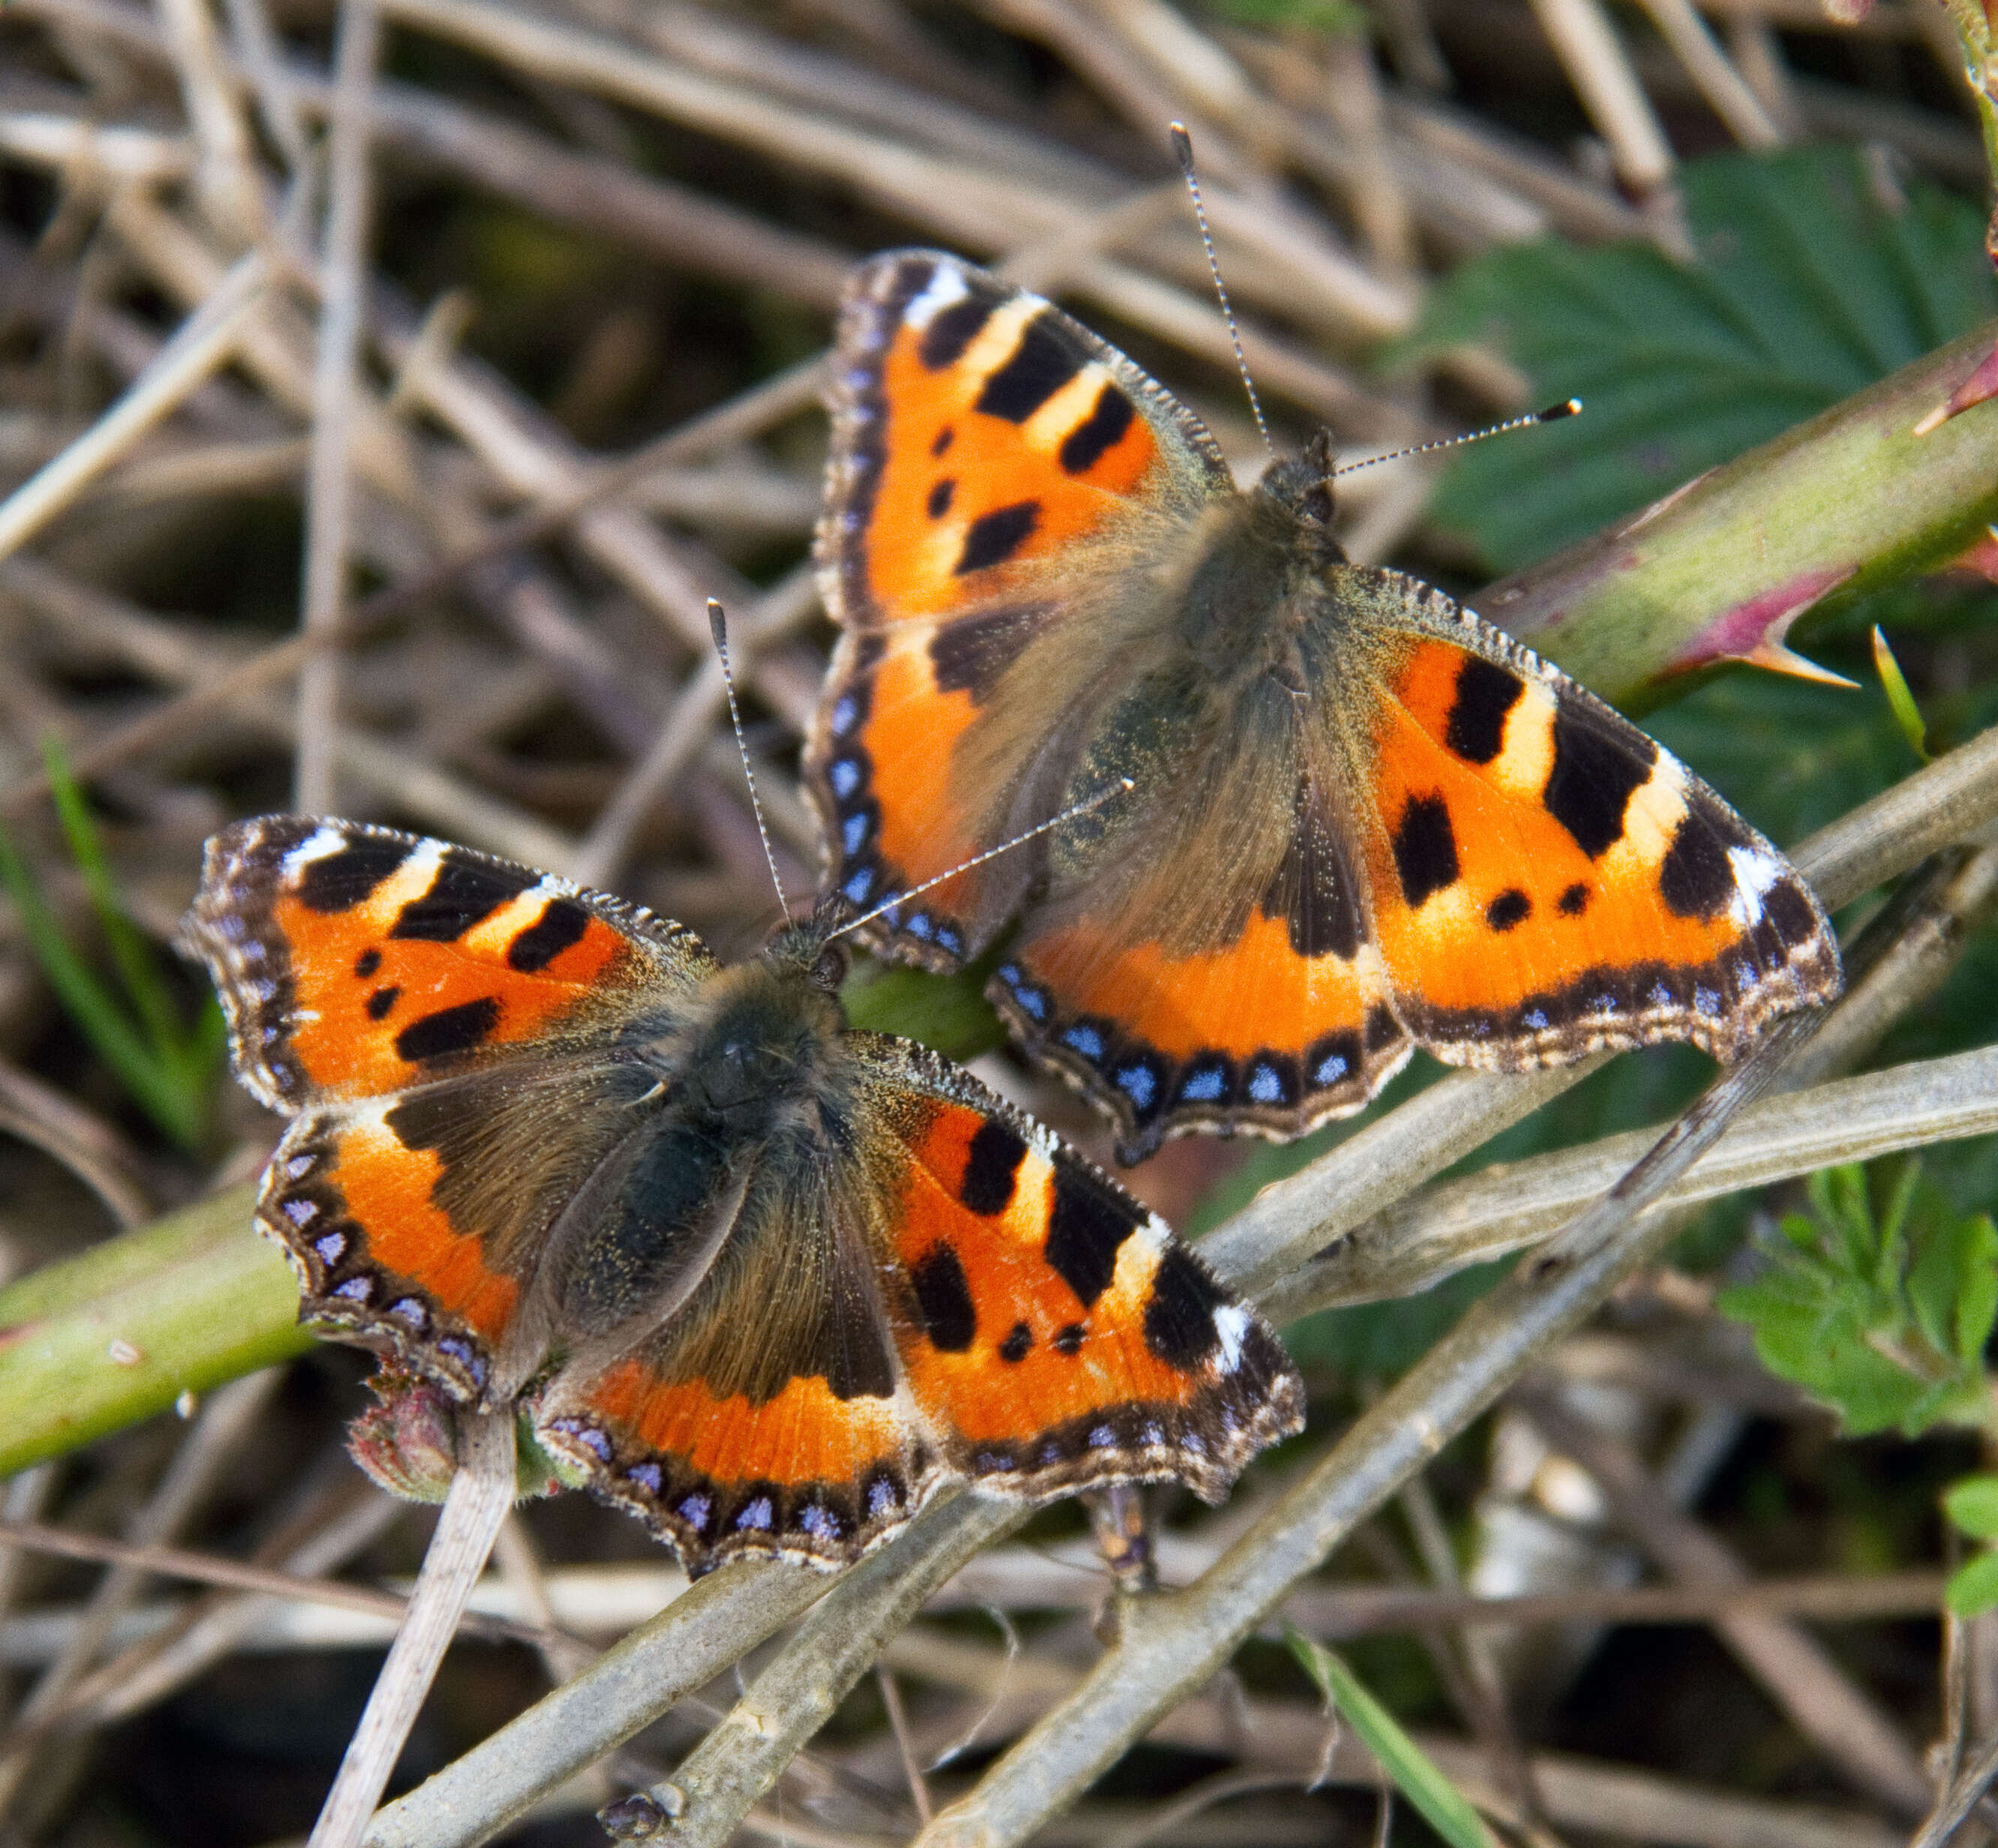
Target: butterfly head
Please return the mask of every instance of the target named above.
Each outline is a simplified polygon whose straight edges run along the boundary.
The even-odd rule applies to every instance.
[[[1256,489],[1257,497],[1280,513],[1319,545],[1336,554],[1339,562],[1345,557],[1329,537],[1335,510],[1333,442],[1330,431],[1322,429],[1312,437],[1299,454],[1274,462],[1266,471]]]
[[[809,917],[780,924],[766,941],[762,955],[766,961],[802,972],[808,988],[825,994],[836,995],[848,972],[851,956],[842,934],[853,921],[852,907],[836,895],[822,900]]]
[[[781,926],[757,956],[725,969],[714,982],[711,1001],[685,1041],[675,1048],[676,1092],[683,1108],[728,1131],[747,1134],[769,1130],[790,1104],[814,1094],[836,1056],[845,1021],[836,994],[846,963],[842,947],[825,941],[832,920],[821,917]]]

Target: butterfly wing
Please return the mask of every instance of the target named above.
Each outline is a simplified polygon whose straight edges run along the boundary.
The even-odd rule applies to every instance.
[[[1127,845],[1062,863],[987,986],[987,993],[1028,1052],[1059,1071],[1117,1122],[1120,1160],[1142,1160],[1164,1136],[1199,1126],[1291,1138],[1328,1117],[1357,1110],[1409,1056],[1409,1041],[1390,1009],[1388,979],[1373,945],[1353,862],[1324,787],[1283,737],[1245,722],[1222,750],[1188,739],[1180,767],[1149,775],[1130,801]],[[1268,799],[1288,779],[1296,789],[1288,808]],[[1115,800],[1105,809],[1112,829],[1123,818]]]
[[[953,1066],[904,1041],[874,1040],[876,1119],[892,1130],[876,1196],[887,1208],[884,1235],[894,1263],[887,1307],[904,1379],[942,1453],[955,1470],[989,1489],[1032,1498],[1111,1481],[1179,1479],[1215,1502],[1257,1450],[1302,1425],[1302,1383],[1270,1329],[1217,1283],[1200,1259],[1104,1174]]]
[[[1774,1015],[1835,996],[1841,981],[1836,940],[1814,896],[1782,855],[1668,752],[1564,675],[1429,587],[1392,573],[1346,570],[1327,582],[1345,612],[1346,698],[1328,713],[1350,768],[1347,795],[1378,943],[1398,1017],[1419,1041],[1447,1061],[1497,1069],[1521,1069],[1668,1038],[1688,1039],[1722,1059],[1738,1056]]]
[[[209,965],[229,1021],[236,1070],[260,1101],[287,1114],[316,1103],[378,1097],[500,1060],[579,1046],[632,1019],[683,1004],[718,967],[693,932],[611,896],[458,846],[351,822],[278,815],[236,824],[208,843],[201,887],[182,926],[181,942]]]
[[[463,1397],[489,1394],[505,1350],[509,1375],[531,1365],[540,1351],[520,1321],[550,1228],[626,1138],[633,1100],[654,1085],[652,1073],[616,1056],[620,1035],[636,1041],[665,1032],[717,967],[693,934],[620,901],[466,849],[361,824],[280,816],[234,824],[209,843],[202,884],[182,928],[182,941],[208,964],[226,1009],[237,1073],[263,1102],[295,1117],[265,1173],[256,1211],[261,1228],[285,1247],[302,1280],[301,1318],[404,1357]]]
[[[735,1556],[773,1554],[827,1566],[849,1560],[891,1535],[945,1479],[969,1477],[1001,1491],[1037,1497],[1108,1480],[1180,1478],[1217,1500],[1254,1452],[1301,1422],[1302,1388],[1275,1337],[1122,1190],[944,1060],[887,1036],[849,1033],[841,1044],[852,1076],[819,1093],[821,1133],[728,1164],[743,1176],[711,1263],[672,1315],[627,1315],[578,1349],[541,1392],[536,1418],[544,1439],[604,1495],[641,1516],[698,1572]]]
[[[865,1166],[830,1142],[813,1153],[741,1151],[731,1163],[738,1183],[703,1205],[714,1256],[697,1283],[668,1316],[642,1287],[545,1385],[535,1415],[544,1441],[582,1471],[596,1492],[633,1511],[669,1541],[696,1573],[735,1556],[776,1555],[827,1567],[856,1557],[903,1525],[947,1473],[900,1372],[877,1278],[876,1218]],[[848,1118],[848,1133],[864,1137],[866,1124]]]
[[[1234,492],[1225,465],[1204,427],[1129,361],[1040,298],[938,251],[896,251],[858,271],[840,316],[831,396],[832,451],[818,551],[826,603],[842,630],[806,755],[805,773],[826,831],[828,889],[866,907],[970,860],[1007,820],[994,796],[1040,746],[1045,710],[1064,703],[1056,666],[1042,665],[1032,710],[994,710],[999,686],[1025,649],[1056,627],[1080,621],[1075,588],[1093,579],[1091,558],[1139,544],[1139,529],[1184,529],[1207,502]],[[1018,854],[997,867],[951,880],[870,934],[933,968],[958,967],[997,924],[1027,867]],[[1100,679],[1106,665],[1082,641],[1063,656],[1080,679]],[[983,769],[969,776],[956,748],[982,718]]]

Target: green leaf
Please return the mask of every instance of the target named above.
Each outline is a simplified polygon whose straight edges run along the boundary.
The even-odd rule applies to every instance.
[[[1788,1219],[1760,1276],[1720,1294],[1720,1310],[1749,1325],[1764,1365],[1835,1409],[1853,1435],[1896,1427],[1910,1437],[1942,1422],[1998,1430],[1998,1414],[1983,1370],[1982,1352],[1998,1311],[1998,1233],[1988,1216],[1962,1214],[1913,1160],[1899,1164],[1885,1209],[1875,1215],[1865,1169],[1854,1166],[1818,1172],[1807,1183],[1813,1215]]]
[[[1205,10],[1231,22],[1260,28],[1299,26],[1332,36],[1367,36],[1373,22],[1367,9],[1353,0],[1208,0]]]
[[[1960,1618],[1969,1619],[1998,1606],[1998,1552],[1986,1552],[1965,1563],[1951,1576],[1945,1587],[1945,1599],[1950,1610]]]
[[[1978,1360],[1990,1332],[1995,1264],[1998,1264],[1998,1234],[1988,1215],[1971,1218],[1950,1217],[1938,1224],[1909,1272],[1908,1296],[1924,1337],[1938,1351],[1969,1363]]]
[[[1881,627],[1876,623],[1871,632],[1874,663],[1896,720],[1917,759],[1924,763],[1929,761],[1926,726],[1913,693]]]
[[[1355,1730],[1402,1793],[1451,1848],[1498,1848],[1497,1839],[1471,1805],[1360,1682],[1339,1656],[1300,1632],[1295,1625],[1286,1624],[1284,1636],[1295,1656],[1319,1687],[1324,1698]]]
[[[77,866],[82,873],[121,981],[156,1054],[178,1046],[183,1031],[147,941],[130,919],[119,900],[102,842],[81,790],[71,775],[59,740],[52,734],[44,740],[43,754],[54,803]]]
[[[1970,1537],[1985,1541],[1998,1540],[1998,1474],[1983,1473],[1962,1478],[1944,1491],[1942,1499],[1945,1511],[1954,1525]]]
[[[1420,328],[1399,351],[1421,355],[1471,341],[1495,341],[1529,377],[1536,402],[1578,395],[1589,408],[1573,422],[1464,450],[1451,465],[1432,504],[1436,519],[1474,541],[1496,570],[1509,570],[1581,538],[1700,473],[1775,436],[1972,326],[1998,307],[1977,208],[1919,181],[1895,197],[1856,150],[1816,146],[1770,155],[1727,154],[1686,164],[1680,173],[1697,256],[1688,266],[1642,243],[1578,249],[1554,240],[1505,247],[1465,265],[1433,292]]]
[[[990,970],[983,962],[950,976],[859,961],[842,989],[841,1000],[853,1027],[914,1038],[962,1063],[1002,1044],[1004,1032],[982,990]]]

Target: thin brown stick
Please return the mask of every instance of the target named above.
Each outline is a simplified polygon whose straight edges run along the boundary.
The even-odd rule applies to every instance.
[[[301,625],[308,635],[337,629],[345,606],[351,489],[350,455],[370,214],[371,88],[377,57],[380,23],[375,0],[342,0],[336,50],[336,78],[329,130],[329,202],[321,263],[322,295],[313,381],[312,444],[306,503],[307,530]],[[322,647],[300,662],[293,806],[302,813],[329,813],[337,810],[334,748],[340,680],[339,655]]]
[[[227,706],[247,693],[275,686],[296,672],[301,661],[317,649],[349,644],[378,631],[392,619],[448,589],[460,574],[479,564],[552,537],[589,508],[641,481],[654,468],[682,463],[740,440],[816,400],[823,361],[803,361],[713,411],[702,414],[548,502],[498,523],[487,537],[353,605],[337,628],[279,644],[109,735],[71,759],[74,773],[85,780],[173,737],[195,720]],[[0,817],[19,814],[47,796],[47,776],[39,773],[22,779],[0,795]]]
[[[1640,195],[1652,192],[1662,185],[1675,164],[1671,150],[1611,22],[1596,0],[1534,0],[1535,12],[1593,122],[1611,148],[1620,179]]]
[[[7,1060],[0,1059],[0,1130],[26,1141],[62,1165],[95,1193],[121,1230],[150,1219],[156,1209],[141,1177],[142,1169],[133,1150],[109,1124],[57,1088]]]
[[[0,1519],[0,1544],[77,1559],[121,1566],[138,1573],[350,1610],[399,1623],[407,1608],[407,1598],[395,1594],[170,1546],[128,1542],[35,1522]],[[546,1639],[543,1628],[472,1613],[463,1620],[467,1629],[497,1639],[539,1644]]]
[[[514,1418],[510,1406],[495,1412],[466,1411],[458,1420],[458,1463],[416,1591],[309,1838],[309,1848],[358,1848],[485,1563],[513,1498],[516,1475]]]
[[[225,1386],[209,1400],[153,1492],[128,1524],[129,1537],[140,1547],[154,1544],[181,1524],[208,1495],[248,1428],[261,1414],[278,1383],[278,1372],[268,1369]],[[0,1762],[0,1807],[11,1808],[22,1795],[29,1762],[23,1737],[58,1705],[70,1687],[88,1668],[119,1615],[131,1604],[144,1582],[142,1568],[117,1562],[99,1583],[90,1601],[84,1618],[63,1652],[45,1670],[14,1718]]]
[[[901,1761],[911,1798],[920,1821],[927,1824],[934,1812],[921,1766],[912,1745],[907,1720],[894,1674],[885,1663],[877,1661],[875,1668],[876,1684]]]

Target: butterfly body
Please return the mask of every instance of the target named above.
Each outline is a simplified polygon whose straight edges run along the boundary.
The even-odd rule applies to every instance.
[[[948,879],[868,927],[873,946],[935,969],[959,969],[1018,924],[988,992],[1019,1041],[1113,1117],[1125,1161],[1191,1128],[1288,1137],[1364,1104],[1419,1042],[1451,1062],[1515,1070],[1673,1036],[1732,1057],[1773,1014],[1837,991],[1837,948],[1816,900],[1773,848],[1657,744],[1553,667],[1419,579],[1350,564],[1332,535],[1329,443],[1322,437],[1241,492],[1200,423],[1133,364],[1048,304],[939,252],[890,252],[858,271],[841,320],[821,582],[842,634],[806,758],[807,779],[824,822],[831,889],[875,907],[1067,809],[1093,804],[1021,851]]]
[[[596,1493],[638,1513],[697,1570],[746,1554],[837,1565],[889,1537],[945,1480],[1031,1499],[1104,1482],[1179,1478],[1217,1498],[1255,1451],[1301,1421],[1301,1387],[1273,1335],[1116,1184],[949,1062],[906,1041],[849,1028],[840,1007],[837,909],[779,931],[760,955],[724,968],[684,927],[602,894],[454,846],[348,823],[273,816],[217,835],[185,933],[223,994],[240,1075],[292,1121],[266,1172],[257,1214],[300,1274],[302,1317],[473,1404],[527,1406],[542,1443]]]

